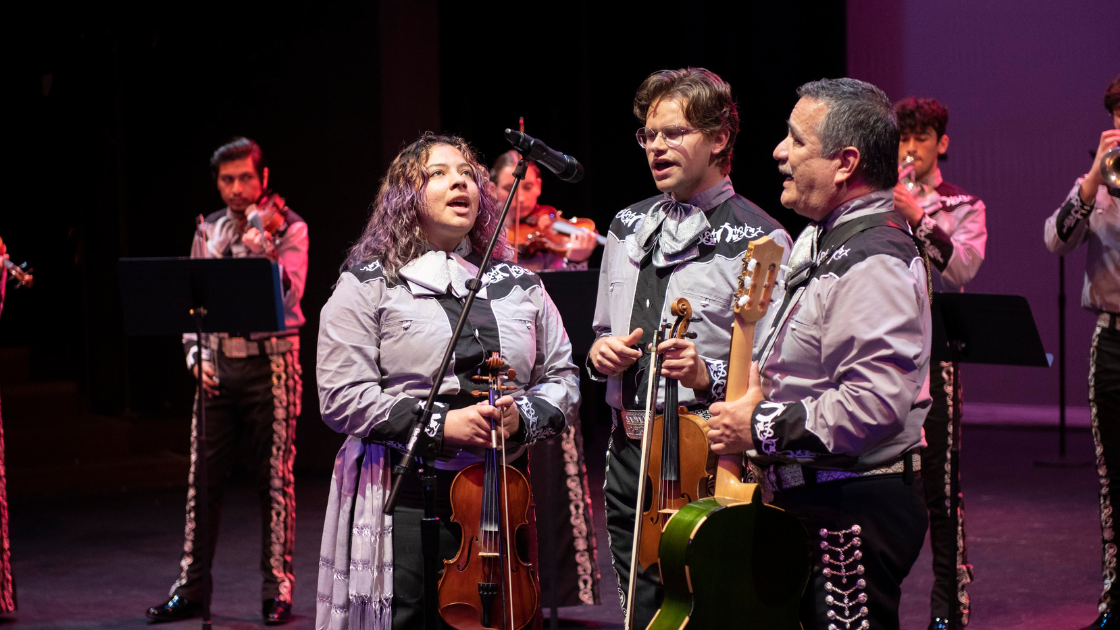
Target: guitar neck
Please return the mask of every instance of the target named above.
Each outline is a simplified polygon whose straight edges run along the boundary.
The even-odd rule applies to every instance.
[[[735,318],[732,329],[731,349],[729,359],[726,392],[726,400],[730,402],[745,396],[749,387],[750,368],[752,360],[755,323],[742,323],[739,318]],[[715,496],[734,497],[749,496],[742,488],[742,454],[736,453],[719,457],[715,488]]]

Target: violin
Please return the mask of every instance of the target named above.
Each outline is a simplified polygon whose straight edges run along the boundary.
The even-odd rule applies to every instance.
[[[663,604],[645,630],[722,630],[726,628],[781,630],[800,630],[799,606],[810,575],[808,535],[799,520],[783,510],[764,504],[758,484],[741,482],[742,453],[719,456],[713,496],[688,504],[675,513],[666,526],[660,541],[659,565],[664,593]],[[755,324],[766,315],[784,249],[767,236],[751,242],[745,255],[733,306],[735,315],[728,366],[726,401],[734,401],[747,394],[752,356]]]
[[[2,239],[0,239],[0,260],[2,260],[4,266],[8,271],[17,288],[21,287],[32,288],[34,280],[32,273],[33,270],[27,268],[27,262],[20,265],[16,265],[6,258],[2,258],[7,252],[7,248]]]
[[[586,218],[565,218],[560,210],[551,215],[554,220],[547,229],[518,222],[508,230],[507,236],[511,245],[516,247],[520,256],[531,256],[542,251],[565,256],[570,248],[570,236],[581,231],[596,232],[597,228],[593,220]],[[598,245],[606,245],[606,237],[596,234]]]
[[[484,463],[470,465],[459,472],[450,486],[451,521],[459,524],[463,532],[460,547],[454,559],[446,561],[438,590],[439,612],[445,623],[459,630],[480,630],[494,628],[519,630],[531,623],[538,610],[539,586],[530,565],[519,557],[514,541],[516,531],[528,523],[527,513],[531,497],[530,485],[518,470],[505,464],[505,445],[494,419],[490,419],[492,446],[486,450]],[[514,370],[501,371],[505,363],[495,351],[484,363],[486,373],[471,378],[488,383],[487,395],[492,406],[501,396],[501,392],[515,387],[502,385],[502,380],[515,378]]]
[[[275,249],[277,245],[275,241],[275,236],[285,225],[288,208],[284,199],[276,193],[266,192],[257,203],[249,206],[245,211],[247,222],[245,231],[252,227],[257,229],[262,235],[266,255],[275,259]]]
[[[639,488],[636,513],[628,601],[633,602],[637,572],[659,562],[659,547],[665,526],[676,512],[693,501],[711,496],[717,457],[711,452],[707,436],[709,428],[704,419],[678,406],[678,380],[666,377],[664,413],[648,422],[643,433],[642,469],[639,473]],[[669,338],[693,339],[697,334],[688,332],[689,324],[695,320],[690,304],[686,298],[677,298],[669,309],[675,320],[673,324],[664,323],[655,338],[652,350],[656,351],[664,331],[669,329]],[[656,354],[656,364],[651,373],[651,380],[659,380],[662,358]],[[632,606],[627,605],[624,629],[632,628]],[[651,385],[647,405],[656,399],[656,388]],[[647,487],[652,497],[645,508]]]

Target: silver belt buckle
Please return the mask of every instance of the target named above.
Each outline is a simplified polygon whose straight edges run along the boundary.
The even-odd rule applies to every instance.
[[[644,429],[646,424],[647,412],[643,410],[633,411],[625,411],[624,409],[621,413],[626,434],[629,439],[641,439],[644,433]]]
[[[223,353],[229,358],[247,358],[248,352],[247,339],[238,337],[231,337],[223,340]]]

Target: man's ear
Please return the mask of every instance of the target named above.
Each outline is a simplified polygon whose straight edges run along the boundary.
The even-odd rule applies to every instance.
[[[834,159],[839,161],[839,167],[834,176],[834,183],[838,185],[851,183],[855,172],[861,161],[861,157],[859,151],[856,147],[849,146],[842,149]]]
[[[268,190],[269,168],[265,166],[262,170],[263,175],[262,178],[262,190]]]
[[[945,155],[947,151],[949,144],[949,137],[943,134],[938,141],[937,146],[938,155]]]
[[[727,146],[730,136],[729,130],[725,128],[721,128],[712,138],[712,158],[724,151]]]

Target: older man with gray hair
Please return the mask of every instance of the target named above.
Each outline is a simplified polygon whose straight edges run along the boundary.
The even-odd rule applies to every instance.
[[[927,267],[904,219],[893,208],[899,128],[889,98],[874,85],[847,78],[805,83],[788,122],[788,135],[773,152],[785,179],[781,204],[812,220],[792,249],[783,300],[752,367],[748,394],[739,400],[712,405],[709,437],[716,453],[748,452],[755,475],[773,497],[772,503],[798,517],[811,535],[812,575],[800,609],[804,630],[898,628],[901,585],[920,552],[928,522],[919,475],[922,424],[931,403],[928,386],[931,333]]]

